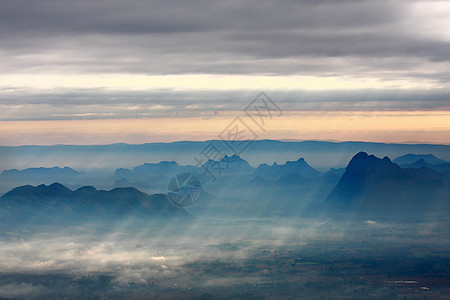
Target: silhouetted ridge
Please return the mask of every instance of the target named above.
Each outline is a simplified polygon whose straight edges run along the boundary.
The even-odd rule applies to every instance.
[[[450,171],[450,163],[434,164],[430,164],[425,161],[426,160],[422,158],[411,164],[404,164],[400,166],[404,169],[411,169],[409,168],[416,169],[427,168],[440,172],[446,172]]]
[[[278,179],[283,176],[289,174],[297,173],[304,177],[309,178],[315,178],[320,176],[320,172],[310,166],[303,158],[300,158],[296,161],[288,161],[284,164],[279,164],[275,162],[270,166],[264,163],[258,166],[253,175],[256,176],[261,176],[267,178]]]
[[[54,183],[50,185],[40,185],[35,187],[30,185],[18,187],[8,192],[0,198],[0,210],[4,215],[0,214],[0,218],[7,216],[12,217],[16,220],[33,218],[44,221],[47,219],[76,220],[82,220],[93,217],[99,220],[113,219],[126,216],[130,217],[145,218],[152,216],[167,217],[172,216],[187,217],[188,215],[185,210],[170,203],[169,199],[164,195],[148,195],[132,187],[122,188],[116,188],[110,191],[98,190],[91,186],[86,186],[73,191],[59,183]]]
[[[449,192],[448,185],[439,174],[429,169],[417,170],[412,173],[402,169],[387,157],[381,159],[361,151],[352,158],[338,184],[328,197],[325,203],[326,207],[343,212],[356,212],[360,215],[374,214],[379,215],[393,215],[397,216],[410,214],[416,216],[437,207],[447,209],[449,202]]]
[[[419,160],[423,160],[426,164],[432,165],[436,165],[448,163],[447,161],[437,158],[435,155],[431,154],[414,154],[411,153],[404,155],[393,160],[393,162],[398,164],[401,166],[415,163]]]
[[[55,178],[58,177],[71,177],[80,175],[81,173],[67,166],[63,168],[57,167],[53,167],[49,168],[43,167],[33,168],[29,168],[22,170],[12,169],[3,171],[1,174],[1,177],[6,178],[34,177],[36,176],[49,177]]]
[[[81,193],[94,193],[98,191],[95,187],[91,186],[83,186],[85,187],[81,187],[74,192]]]
[[[219,160],[214,160],[210,159],[202,166],[205,168],[211,168],[215,170],[220,168],[224,175],[231,173],[250,173],[254,171],[254,169],[247,161],[243,159],[239,156],[235,154],[231,156],[225,155]]]
[[[198,169],[192,166],[180,166],[177,162],[173,161],[162,161],[158,163],[146,163],[142,165],[136,167],[132,170],[128,169],[120,168],[116,170],[114,176],[115,180],[121,180],[125,179],[135,181],[140,181],[144,178],[152,178],[171,177],[179,173],[187,172],[190,173],[194,173],[198,171]]]

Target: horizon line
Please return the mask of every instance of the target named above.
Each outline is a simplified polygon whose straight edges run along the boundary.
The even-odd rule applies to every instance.
[[[450,146],[450,142],[448,143],[436,143],[420,141],[385,142],[353,140],[315,139],[281,139],[277,140],[273,139],[258,139],[256,140],[244,140],[242,141],[261,142],[267,141],[269,142],[292,143],[314,142],[331,143],[337,144],[348,143],[361,143],[374,144],[397,145],[420,145],[443,146]],[[67,146],[100,146],[123,145],[138,146],[142,145],[157,144],[170,144],[187,142],[194,143],[204,143],[213,141],[229,142],[233,140],[210,139],[205,140],[177,140],[165,142],[161,141],[138,143],[130,143],[122,142],[99,144],[32,144],[10,145],[0,145],[0,147],[9,147],[13,148],[18,147],[31,147],[35,146],[42,147]]]

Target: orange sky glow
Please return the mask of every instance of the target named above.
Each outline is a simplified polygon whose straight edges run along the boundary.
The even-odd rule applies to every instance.
[[[183,140],[199,140],[218,139],[218,136],[236,116],[240,116],[257,135],[259,139],[266,139],[333,140],[344,141],[348,140],[395,143],[415,142],[450,144],[450,111],[418,111],[362,112],[289,112],[268,121],[264,131],[259,128],[240,112],[229,113],[208,118],[193,117],[189,118],[110,119],[90,120],[19,121],[0,121],[0,137],[2,145],[15,145],[38,144],[44,145],[57,144],[105,144],[122,142],[135,144],[153,142],[169,142]]]

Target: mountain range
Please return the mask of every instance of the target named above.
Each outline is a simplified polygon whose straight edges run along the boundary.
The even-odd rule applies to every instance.
[[[153,143],[133,145],[124,143],[105,145],[63,145],[41,146],[0,146],[0,170],[28,168],[30,166],[67,165],[75,169],[81,169],[86,171],[90,169],[111,171],[123,167],[137,166],[149,161],[170,161],[176,159],[177,163],[184,165],[195,164],[194,158],[212,142],[227,155],[233,155],[226,142],[219,140],[212,141],[184,141],[168,143]],[[346,166],[349,161],[357,152],[362,151],[380,156],[397,157],[406,153],[432,153],[442,159],[450,161],[450,145],[373,143],[367,142],[341,142],[319,141],[291,141],[257,140],[252,142],[248,148],[240,156],[254,166],[267,162],[297,160],[299,153],[310,164],[316,168],[325,169],[332,167],[338,168]]]
[[[114,178],[119,180],[123,178],[130,180],[140,180],[151,177],[168,176],[173,176],[179,173],[188,172],[195,172],[198,170],[192,166],[180,166],[177,162],[173,161],[162,161],[158,163],[146,163],[142,165],[136,167],[131,170],[130,169],[120,168],[115,171]]]
[[[310,166],[303,158],[300,158],[296,161],[288,161],[284,164],[279,164],[275,162],[270,166],[264,163],[258,166],[258,167],[253,174],[255,176],[261,176],[265,178],[269,178],[276,179],[286,175],[296,173],[306,178],[318,178],[321,174],[320,172]]]
[[[431,154],[420,155],[416,154],[408,154],[394,160],[393,162],[397,163],[404,169],[412,168],[413,169],[424,168],[428,168],[440,172],[450,172],[450,163],[438,158]]]
[[[426,164],[431,165],[438,165],[448,163],[448,162],[438,158],[435,155],[431,154],[414,154],[411,153],[404,155],[393,160],[393,162],[401,166],[406,165],[413,164],[420,160],[424,161]]]
[[[53,167],[49,168],[43,167],[37,168],[29,168],[22,170],[12,169],[3,171],[0,175],[0,179],[7,180],[29,179],[33,179],[37,177],[44,178],[70,178],[78,176],[82,174],[82,173],[75,170],[69,167],[59,168],[61,167]]]
[[[182,218],[189,217],[188,213],[183,209],[171,204],[164,194],[147,195],[134,188],[117,188],[109,191],[99,190],[91,186],[85,186],[74,191],[57,182],[49,185],[32,186],[28,185],[15,188],[7,193],[0,197],[0,220],[16,222],[18,221],[43,223],[54,221],[82,221],[87,220],[104,221],[119,220],[123,218],[136,218],[140,219],[151,218]]]
[[[173,206],[162,192],[166,192],[168,180],[175,174],[186,172],[196,174],[205,182],[204,168],[219,165],[224,179],[218,184],[205,184],[207,199],[199,202],[198,207],[209,207],[213,213],[219,207],[226,210],[236,209],[244,215],[249,211],[275,214],[276,211],[293,214],[300,213],[305,207],[310,206],[316,210],[342,214],[358,215],[362,217],[374,216],[397,217],[419,217],[435,212],[449,212],[450,192],[450,172],[444,168],[448,163],[430,155],[419,155],[409,154],[393,160],[404,163],[400,166],[387,157],[381,158],[360,151],[351,159],[346,168],[336,169],[331,168],[328,172],[322,173],[313,168],[302,158],[282,164],[261,164],[255,169],[245,160],[236,155],[226,156],[217,161],[210,160],[202,166],[180,166],[176,161],[163,161],[159,163],[147,163],[131,169],[117,169],[112,179],[115,186],[121,187],[110,190],[98,190],[90,185],[71,189],[59,183],[35,186],[27,185],[12,189],[0,198],[0,219],[45,219],[49,216],[69,220],[89,218],[111,219],[126,217],[142,218],[159,216],[164,217],[188,215],[185,210]],[[32,168],[21,171],[15,170],[4,171],[1,176],[8,178],[28,176],[40,178],[46,174],[67,178],[83,174],[65,166],[65,168]],[[147,195],[134,187],[159,191]]]
[[[208,159],[205,164],[202,165],[202,169],[205,170],[210,169],[214,173],[227,175],[236,174],[250,173],[254,171],[254,169],[247,161],[243,159],[239,156],[235,154],[231,155],[232,156],[225,155],[219,160]]]

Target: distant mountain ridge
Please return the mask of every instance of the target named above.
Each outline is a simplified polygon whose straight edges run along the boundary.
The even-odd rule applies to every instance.
[[[284,213],[299,212],[308,205],[315,206],[320,210],[369,216],[373,215],[394,216],[405,215],[418,216],[429,211],[448,211],[450,196],[450,173],[437,171],[437,165],[430,166],[421,158],[410,168],[402,168],[387,157],[381,158],[360,151],[351,159],[346,168],[334,169],[322,173],[313,168],[302,158],[282,164],[274,163],[272,165],[262,164],[255,169],[244,159],[236,155],[224,156],[218,161],[208,160],[206,164],[198,166],[180,166],[176,161],[163,161],[159,163],[146,163],[131,169],[117,169],[113,178],[110,172],[105,179],[120,188],[109,190],[99,190],[91,186],[69,185],[75,187],[84,186],[78,189],[70,189],[59,183],[33,186],[27,185],[12,189],[0,198],[0,220],[11,220],[44,219],[49,216],[70,220],[89,218],[111,219],[131,217],[135,218],[183,216],[188,213],[172,205],[164,194],[155,194],[167,191],[167,185],[172,176],[184,172],[194,173],[202,181],[202,185],[211,195],[215,195],[214,203],[203,202],[198,205],[213,210],[217,207],[236,209],[245,216],[246,211],[242,207],[264,214]],[[210,183],[204,172],[205,167],[209,167],[219,177],[215,169],[219,165],[221,174],[224,178],[221,184]],[[51,168],[58,172],[64,171],[73,174],[70,168]],[[98,185],[91,181],[85,181],[107,189],[112,185]],[[129,186],[140,186],[147,194]],[[45,168],[31,168],[41,170]]]
[[[30,165],[38,165],[44,162],[51,162],[55,165],[69,165],[76,169],[88,170],[92,168],[98,170],[105,168],[112,170],[126,166],[137,166],[150,159],[156,161],[173,160],[176,156],[176,161],[180,164],[192,164],[193,158],[212,142],[210,141],[182,141],[167,143],[129,144],[120,143],[107,145],[86,145],[20,146],[15,147],[5,146],[0,146],[0,157],[6,158],[11,156],[14,160],[4,159],[0,161],[0,170],[16,168],[26,168]],[[256,166],[266,161],[280,160],[284,161],[296,159],[299,153],[312,165],[319,168],[344,167],[357,152],[362,151],[380,156],[398,157],[407,153],[431,153],[445,160],[450,161],[450,145],[414,144],[394,144],[362,142],[340,142],[318,141],[287,142],[272,140],[256,140],[248,147],[242,157],[246,159],[251,164]],[[226,142],[219,140],[213,140],[214,144],[226,154],[233,155]]]
[[[165,174],[170,173],[172,176],[178,173],[183,172],[190,171],[194,170],[192,166],[180,166],[177,162],[173,161],[162,161],[158,163],[145,163],[132,169],[132,170],[128,169],[120,168],[115,171],[114,177],[118,179],[122,178],[133,177],[133,178],[138,177],[152,175]]]
[[[264,163],[258,166],[258,167],[253,174],[253,176],[260,176],[266,178],[280,178],[283,176],[290,174],[298,174],[306,178],[315,178],[321,175],[321,173],[315,169],[310,166],[303,158],[300,158],[296,161],[288,161],[284,164],[279,164],[275,162],[270,166]]]
[[[216,171],[220,171],[224,175],[238,173],[250,173],[254,171],[254,169],[247,161],[243,159],[239,156],[235,154],[231,155],[232,156],[225,155],[219,160],[208,159],[204,165],[199,169],[203,172],[204,169],[208,169],[210,168]]]
[[[408,154],[398,158],[393,161],[401,166],[403,169],[414,168],[412,169],[424,168],[428,168],[440,172],[450,172],[450,163],[438,158],[431,154]]]
[[[91,186],[82,187],[74,191],[57,182],[50,185],[44,185],[34,186],[28,185],[15,188],[0,197],[0,219],[29,220],[31,219],[45,221],[48,219],[71,220],[82,220],[92,218],[100,220],[105,220],[129,217],[143,218],[152,217],[177,217],[181,218],[190,216],[185,210],[172,205],[164,194],[159,194],[147,195],[134,188],[117,188],[109,191],[99,190]]]
[[[420,160],[429,165],[436,165],[448,163],[447,161],[438,158],[432,154],[414,154],[411,153],[404,155],[393,160],[393,162],[399,165],[413,164]]]
[[[171,177],[181,173],[191,173],[199,177],[204,179],[210,176],[218,177],[223,176],[250,173],[251,174],[255,169],[245,160],[234,154],[231,156],[225,155],[219,160],[215,160],[209,159],[205,161],[199,160],[199,164],[197,166],[189,165],[180,166],[176,161],[162,161],[158,163],[146,163],[136,167],[131,170],[122,168],[117,169],[114,174],[115,184],[124,184],[129,183],[134,185],[135,187],[139,181],[142,187],[142,182],[145,180],[155,183],[161,183],[161,181],[166,184]]]
[[[198,169],[192,166],[180,166],[176,161],[162,161],[158,163],[145,163],[132,169],[133,170],[121,168],[116,170],[113,177],[115,181],[114,186],[133,186],[139,188],[146,188],[147,186],[159,183],[160,186],[167,183],[170,179],[172,177],[180,173],[199,173]]]
[[[14,178],[19,178],[39,176],[46,177],[67,177],[76,176],[83,174],[67,166],[62,168],[58,167],[54,167],[48,168],[47,167],[29,168],[21,170],[13,169],[6,170],[2,172],[0,176],[7,179]]]

